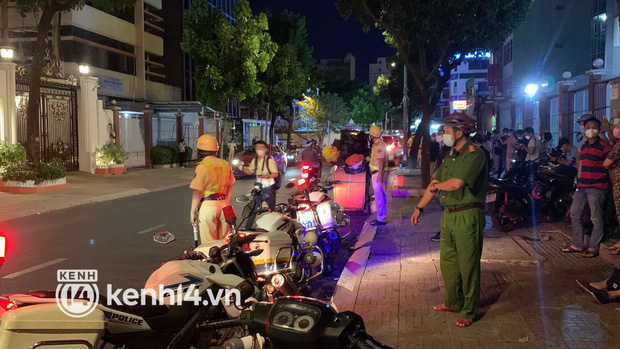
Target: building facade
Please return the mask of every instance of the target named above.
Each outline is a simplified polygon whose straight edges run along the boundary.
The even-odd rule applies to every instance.
[[[377,79],[381,76],[388,78],[391,76],[390,72],[390,68],[387,61],[386,57],[377,57],[377,63],[371,63],[369,66],[369,86],[377,86]]]
[[[558,2],[534,2],[525,22],[507,39],[490,69],[500,75],[497,84],[491,83],[498,120],[497,126],[518,129],[532,127],[539,136],[548,131],[552,133],[554,145],[564,136],[576,144],[578,133],[582,131],[575,122],[582,114],[589,113],[601,118],[617,119],[620,112],[620,40],[617,3],[613,0],[594,0],[586,1],[569,0]]]
[[[347,53],[347,55],[342,59],[322,59],[318,65],[318,70],[327,76],[330,76],[330,79],[339,80],[337,79],[350,80],[355,80],[355,72],[356,66],[355,57],[351,53]]]
[[[99,95],[106,100],[159,101],[181,100],[181,87],[169,84],[166,74],[169,69],[164,63],[164,37],[166,24],[162,15],[162,0],[138,0],[134,8],[108,13],[86,4],[82,9],[56,14],[53,23],[50,51],[53,58],[60,60],[64,71],[75,76],[79,75],[79,65],[90,65],[90,75],[99,78]],[[3,18],[9,19],[1,24],[3,42],[15,48],[17,60],[26,64],[31,60],[33,46],[36,39],[39,14],[21,14],[15,3],[4,0],[1,5]]]

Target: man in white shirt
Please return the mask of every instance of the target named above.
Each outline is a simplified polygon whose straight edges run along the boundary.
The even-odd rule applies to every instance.
[[[241,166],[240,169],[247,174],[256,174],[256,181],[262,185],[262,189],[260,195],[255,195],[253,199],[257,201],[257,207],[261,206],[263,202],[266,202],[269,208],[273,210],[276,204],[276,192],[278,188],[275,188],[276,180],[279,175],[279,173],[276,162],[272,157],[267,155],[268,151],[266,142],[260,140],[255,143],[255,147],[257,158],[253,159],[248,167]],[[246,221],[246,228],[251,228],[254,222],[255,214],[252,214]]]
[[[528,141],[527,148],[523,145],[519,145],[515,148],[520,148],[526,151],[527,153],[525,161],[536,161],[539,159],[540,151],[540,142],[536,136],[532,127],[528,127],[524,129],[524,133],[525,137]]]

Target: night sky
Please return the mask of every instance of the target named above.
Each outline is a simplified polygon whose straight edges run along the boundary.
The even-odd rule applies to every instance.
[[[363,32],[361,24],[354,18],[345,21],[340,15],[335,4],[335,0],[294,0],[249,0],[254,12],[261,12],[268,9],[273,13],[278,13],[285,10],[300,14],[306,17],[309,44],[314,47],[314,56],[318,61],[322,59],[343,58],[350,51],[356,59],[356,80],[368,84],[369,63],[376,63],[377,57],[389,57],[395,55],[396,50],[384,43],[380,30],[373,29],[368,34]]]

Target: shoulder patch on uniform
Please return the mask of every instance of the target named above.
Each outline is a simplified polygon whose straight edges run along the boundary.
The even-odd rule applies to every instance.
[[[470,145],[468,150],[471,154],[471,152],[475,152],[475,150],[476,150],[474,145]]]

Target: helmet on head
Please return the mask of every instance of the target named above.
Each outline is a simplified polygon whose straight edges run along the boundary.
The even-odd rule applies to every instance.
[[[476,131],[476,121],[464,113],[460,112],[455,112],[440,121],[443,125],[451,127],[455,127],[462,131],[466,136]]]
[[[581,115],[576,122],[577,123],[584,123],[590,119],[595,118],[595,116],[591,114],[586,113],[586,114]]]
[[[373,137],[377,138],[381,137],[382,133],[382,131],[380,127],[376,125],[372,125],[369,130],[369,134]]]
[[[218,143],[215,137],[211,135],[207,134],[203,134],[205,135],[200,136],[198,140],[197,141],[197,149],[205,151],[217,151],[218,149]]]

